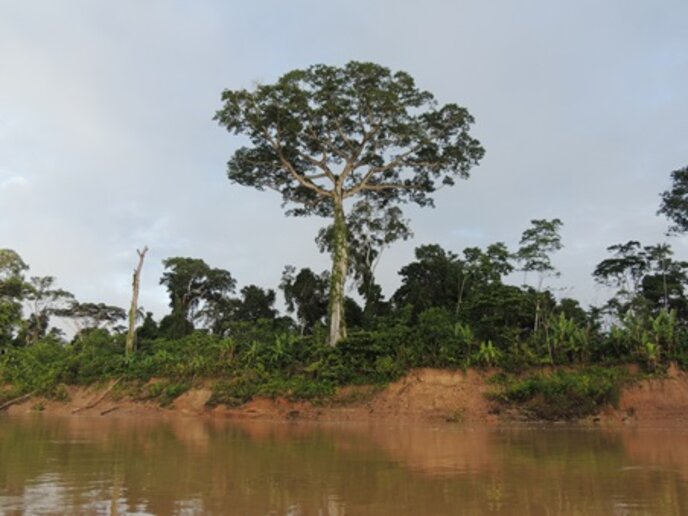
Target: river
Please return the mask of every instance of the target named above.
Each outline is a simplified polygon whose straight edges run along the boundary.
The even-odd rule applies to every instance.
[[[481,515],[688,515],[688,428],[613,429],[548,426],[478,428],[446,423],[439,425],[329,423],[230,421],[195,418],[128,418],[52,417],[37,415],[33,417],[0,416],[0,514],[162,514],[313,515]]]

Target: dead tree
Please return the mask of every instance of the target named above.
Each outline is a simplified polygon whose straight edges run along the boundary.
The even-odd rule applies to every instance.
[[[136,322],[138,310],[138,299],[140,283],[140,276],[145,256],[148,250],[148,246],[145,246],[142,251],[137,249],[137,253],[139,258],[138,263],[133,273],[132,286],[132,299],[129,314],[129,324],[125,350],[126,355],[129,356],[135,351],[136,345]]]

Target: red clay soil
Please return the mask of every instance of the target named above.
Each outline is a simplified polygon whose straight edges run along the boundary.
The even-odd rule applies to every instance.
[[[325,405],[314,405],[303,402],[290,402],[284,399],[271,400],[262,398],[253,400],[238,408],[231,408],[222,406],[212,409],[212,414],[238,418],[296,418],[300,419],[338,421],[346,420],[357,421],[384,419],[497,422],[497,417],[491,414],[491,405],[485,396],[490,388],[486,381],[489,373],[472,371],[465,372],[429,369],[421,369],[413,371],[400,380],[380,389],[372,386],[352,386],[341,389],[332,401]]]
[[[666,378],[656,379],[648,379],[633,383],[624,388],[621,394],[618,409],[605,411],[602,418],[609,421],[621,421],[626,423],[641,422],[683,422],[688,421],[688,374],[672,364],[667,371]]]
[[[40,410],[50,414],[99,416],[180,414],[185,415],[206,415],[221,418],[256,419],[298,419],[332,421],[352,421],[397,420],[425,422],[440,421],[475,423],[488,425],[520,419],[517,411],[501,412],[485,395],[493,389],[486,380],[494,372],[469,370],[465,372],[429,369],[419,369],[411,372],[402,379],[383,388],[367,386],[354,386],[341,389],[333,400],[323,405],[277,399],[257,398],[237,408],[222,406],[206,407],[212,391],[208,388],[194,388],[177,398],[169,408],[161,408],[156,401],[144,402],[118,398],[110,392],[106,392],[110,385],[98,387],[69,387],[69,402],[52,401],[34,397],[5,409],[8,414],[21,414]],[[680,422],[688,420],[688,374],[671,367],[666,378],[638,381],[623,389],[618,409],[609,408],[590,421],[613,424]]]

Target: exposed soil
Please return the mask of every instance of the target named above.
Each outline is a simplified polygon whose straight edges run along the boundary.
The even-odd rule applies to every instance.
[[[650,422],[683,422],[688,421],[688,374],[672,364],[668,369],[666,378],[656,379],[647,379],[633,383],[624,388],[621,394],[618,409],[608,409],[602,416],[603,421],[620,421],[625,423]]]
[[[312,404],[308,402],[294,402],[281,398],[277,399],[257,398],[237,408],[223,406],[207,407],[212,392],[208,387],[193,388],[176,399],[170,407],[163,408],[155,401],[137,401],[118,394],[111,384],[87,387],[69,387],[69,401],[61,402],[34,397],[11,406],[4,411],[10,414],[22,414],[39,411],[52,414],[101,416],[182,414],[187,415],[205,415],[222,418],[259,419],[298,419],[332,421],[362,421],[389,420],[466,422],[491,425],[523,418],[517,411],[503,411],[487,399],[486,394],[494,388],[486,382],[494,371],[455,371],[428,369],[419,369],[411,372],[402,379],[383,388],[372,386],[352,386],[340,389],[334,399],[324,404]],[[586,421],[604,424],[646,424],[688,421],[688,374],[671,366],[666,378],[641,380],[625,387],[621,395],[618,408],[610,408]]]

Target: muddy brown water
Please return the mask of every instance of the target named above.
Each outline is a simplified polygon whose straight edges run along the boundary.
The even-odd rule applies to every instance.
[[[532,515],[688,515],[688,428],[612,429],[545,426],[482,428],[457,425],[345,424],[234,422],[195,418],[133,418],[37,417],[0,416],[0,514],[226,514],[249,515],[427,515],[457,514]]]

